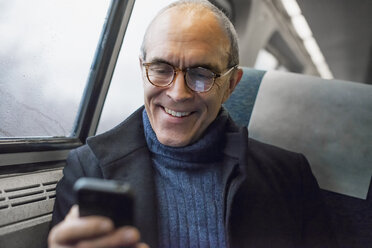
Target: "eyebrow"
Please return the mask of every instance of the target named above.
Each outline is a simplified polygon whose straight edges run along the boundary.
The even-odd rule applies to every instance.
[[[211,70],[213,72],[217,74],[219,74],[221,73],[219,69],[215,66],[211,64],[207,63],[203,64],[195,64],[188,67],[189,68],[193,68],[200,67]],[[155,57],[149,62],[154,63],[165,63],[174,66],[173,64],[166,60],[162,58]]]
[[[164,59],[160,58],[157,58],[157,57],[153,59],[149,62],[152,63],[165,63],[171,65],[173,65],[171,63]]]

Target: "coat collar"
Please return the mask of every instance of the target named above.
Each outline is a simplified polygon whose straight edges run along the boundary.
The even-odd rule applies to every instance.
[[[144,242],[148,243],[151,247],[158,247],[157,205],[155,187],[151,157],[144,135],[142,116],[143,106],[116,127],[105,133],[88,139],[87,143],[97,158],[102,171],[103,177],[116,180],[127,181],[132,185],[136,196],[136,209],[135,218],[142,236]],[[240,174],[246,171],[246,161],[246,154],[248,143],[248,135],[246,127],[242,128],[238,127],[229,116],[227,123],[227,128],[226,145],[224,151],[226,161],[225,162],[223,182],[225,186],[224,194],[225,202],[224,209],[226,221],[230,218],[230,207],[226,202],[231,202],[236,192],[236,187],[234,191],[229,190],[230,182],[240,173],[239,180],[235,182],[235,186],[239,186],[245,177]]]
[[[87,145],[91,148],[95,155],[102,165],[108,164],[125,156],[132,153],[136,150],[147,146],[144,136],[142,117],[141,115],[144,107],[142,106],[124,121],[120,124],[112,129],[104,133],[87,139]]]
[[[144,134],[142,116],[142,112],[145,106],[142,106],[124,121],[120,124],[112,129],[102,134],[88,138],[87,143],[94,153],[102,166],[110,163],[136,151],[137,149],[141,149],[147,147],[147,145]],[[248,138],[248,132],[246,127],[238,127],[230,117],[228,117],[227,126],[227,144],[224,153],[231,157],[239,158],[242,156],[241,149],[238,149],[232,144],[237,143],[247,146]],[[226,111],[224,108],[222,111]]]

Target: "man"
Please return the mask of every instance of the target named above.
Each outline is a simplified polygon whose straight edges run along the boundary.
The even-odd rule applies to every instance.
[[[144,85],[145,109],[141,108],[117,127],[104,134],[88,139],[87,144],[71,152],[64,170],[64,176],[58,185],[53,220],[54,227],[49,236],[50,247],[203,247],[329,247],[331,235],[316,181],[312,175],[306,159],[301,155],[286,151],[248,139],[247,129],[236,126],[221,106],[228,98],[241,78],[242,70],[238,68],[238,50],[235,30],[224,14],[206,1],[182,1],[171,5],[161,11],[150,25],[144,38],[140,60]],[[136,227],[125,227],[114,229],[112,221],[99,216],[79,218],[72,190],[73,183],[82,176],[129,181],[135,190],[135,211]]]

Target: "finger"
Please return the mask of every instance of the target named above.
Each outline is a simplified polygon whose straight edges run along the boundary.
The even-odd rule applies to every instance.
[[[65,219],[67,220],[71,219],[75,219],[79,217],[79,210],[78,205],[73,205],[70,210],[68,214],[66,215]]]
[[[119,247],[123,246],[128,247],[138,247],[135,245],[137,245],[140,239],[140,235],[139,231],[135,228],[127,226],[120,228],[108,234],[98,238],[91,240],[85,240],[77,244],[78,248],[86,247],[97,248],[101,248],[106,247],[104,248],[113,247]]]
[[[96,216],[91,216],[87,217],[66,220],[57,225],[51,234],[53,239],[56,243],[63,244],[70,244],[76,242],[80,240],[94,238],[108,233],[115,229],[113,223],[110,219],[104,217]]]
[[[62,247],[60,243],[56,243],[60,241],[61,240],[56,240],[58,239],[58,235],[57,235],[60,231],[60,226],[61,226],[63,222],[62,222],[56,226],[52,228],[48,236],[48,247]],[[79,215],[78,207],[77,205],[73,205],[68,213],[65,218],[64,222],[67,221],[69,221],[73,219],[77,219]]]
[[[140,243],[135,247],[138,248],[150,248],[150,246],[144,243]]]

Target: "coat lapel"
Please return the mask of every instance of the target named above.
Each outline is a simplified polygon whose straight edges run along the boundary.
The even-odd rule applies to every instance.
[[[120,125],[106,133],[92,138],[86,141],[98,159],[102,172],[103,178],[129,182],[135,195],[135,219],[136,225],[141,233],[142,240],[152,247],[158,247],[157,218],[157,208],[154,179],[153,178],[153,171],[151,157],[144,137],[142,119],[142,107]]]
[[[223,183],[225,186],[223,195],[224,197],[224,217],[227,236],[226,236],[229,247],[232,242],[231,237],[231,226],[232,204],[236,195],[237,190],[246,178],[246,168],[245,152],[247,147],[248,135],[246,128],[237,128],[231,120],[228,123],[226,138],[226,145],[224,151],[225,157],[223,175]]]
[[[125,157],[103,167],[102,168],[104,178],[108,178],[116,180],[125,181],[130,183],[135,196],[135,219],[136,225],[140,230],[142,239],[152,247],[158,247],[157,239],[158,235],[157,230],[157,208],[155,189],[152,167],[152,163],[149,152],[145,146],[144,148],[139,149]]]

